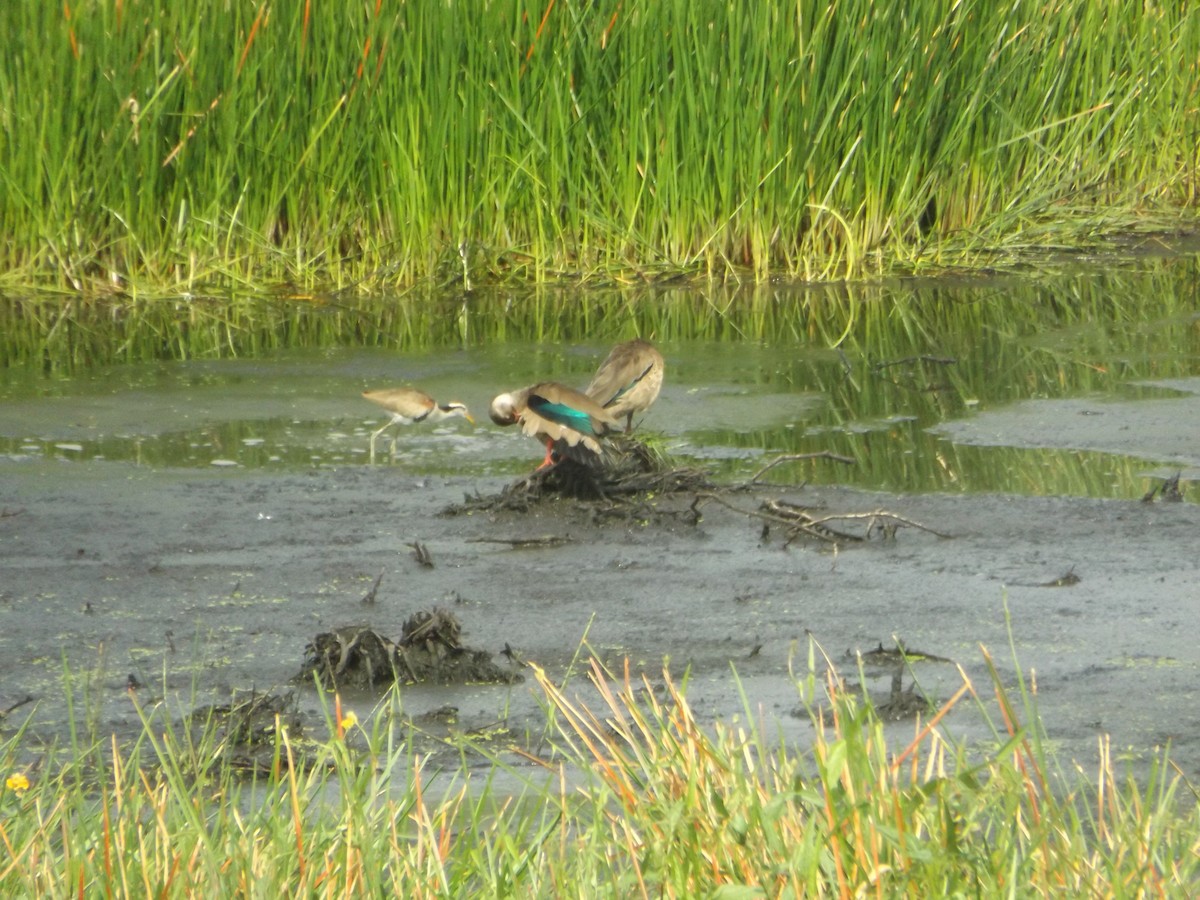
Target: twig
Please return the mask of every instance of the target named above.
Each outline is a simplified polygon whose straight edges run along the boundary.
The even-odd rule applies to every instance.
[[[556,546],[575,542],[568,536],[547,535],[533,538],[472,538],[467,541],[471,543],[487,543],[506,544],[514,549],[534,547]]]
[[[28,704],[34,701],[33,695],[26,695],[23,699],[19,700],[2,710],[0,710],[0,720],[1,720],[17,709],[24,705]]]
[[[900,525],[912,527],[932,534],[943,539],[953,539],[953,535],[941,532],[915,521],[884,510],[880,509],[871,512],[830,515],[819,519],[813,519],[810,525],[821,526],[830,521],[841,520],[854,520],[869,519],[868,534],[876,527],[877,520],[885,519]]]
[[[430,553],[425,545],[417,541],[409,542],[408,546],[412,548],[414,552],[414,557],[419,565],[428,568],[433,568],[434,564]]]
[[[760,518],[766,521],[789,526],[795,524],[795,518],[785,515],[775,515],[764,513],[759,510],[746,510],[732,504],[717,494],[705,492],[696,494],[696,499],[690,508],[694,513],[699,514],[699,500],[712,500],[732,511],[750,517]],[[771,504],[776,501],[767,501]]]
[[[912,520],[883,510],[861,513],[832,514],[818,517],[810,515],[809,508],[778,500],[764,500],[758,510],[746,510],[733,505],[716,493],[701,493],[693,504],[694,509],[701,499],[714,501],[737,513],[785,526],[789,532],[788,544],[803,535],[830,542],[866,540],[877,527],[886,532],[888,527],[877,524],[881,519],[897,525],[907,525],[945,539],[953,537]],[[830,527],[829,523],[841,520],[869,520],[866,537],[839,532]]]
[[[371,588],[361,601],[363,604],[372,605],[376,602],[376,596],[385,572],[381,571],[379,575],[375,580]]]

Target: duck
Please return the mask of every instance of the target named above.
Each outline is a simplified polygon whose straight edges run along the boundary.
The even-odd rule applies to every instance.
[[[423,391],[410,387],[391,388],[363,391],[363,398],[382,407],[391,414],[390,420],[372,434],[370,441],[370,461],[375,462],[375,444],[377,437],[394,424],[409,425],[419,422],[432,422],[454,417],[462,417],[474,425],[474,420],[465,404],[456,401],[442,404],[437,403],[433,397]],[[391,456],[395,458],[397,436],[392,439]]]
[[[593,399],[583,393],[556,382],[542,382],[518,391],[500,394],[493,399],[489,411],[492,421],[502,426],[520,423],[523,432],[547,444],[546,456],[539,469],[551,465],[556,447],[574,452],[578,447],[598,457],[603,452],[598,439],[621,431],[621,422]]]
[[[583,392],[618,418],[625,415],[625,434],[631,433],[633,414],[647,410],[658,397],[664,377],[664,360],[660,352],[649,342],[643,339],[635,339],[614,346]]]

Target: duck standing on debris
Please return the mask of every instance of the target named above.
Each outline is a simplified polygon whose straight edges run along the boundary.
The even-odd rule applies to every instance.
[[[541,469],[553,463],[552,453],[557,447],[568,452],[582,449],[597,457],[603,452],[597,439],[620,431],[621,422],[589,396],[556,382],[543,382],[515,392],[500,394],[492,402],[489,415],[496,424],[504,426],[519,423],[524,433],[544,442],[548,448]]]
[[[361,395],[366,399],[381,406],[391,414],[390,420],[372,434],[370,441],[370,460],[374,463],[376,438],[386,429],[397,424],[408,425],[420,422],[432,422],[461,415],[474,425],[474,420],[464,404],[457,402],[438,404],[429,394],[411,387],[396,388],[365,391]],[[392,437],[391,458],[395,458],[397,437]]]
[[[651,406],[659,394],[664,376],[664,360],[660,352],[646,340],[636,339],[615,345],[601,365],[585,390],[586,394],[606,409],[614,417],[626,416],[625,434],[632,432],[632,417],[637,412],[643,412]]]

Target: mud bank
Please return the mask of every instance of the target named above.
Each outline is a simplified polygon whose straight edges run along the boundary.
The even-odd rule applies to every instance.
[[[227,700],[233,691],[282,689],[297,674],[313,635],[359,623],[395,635],[418,609],[445,608],[462,623],[462,643],[494,653],[496,665],[519,668],[522,658],[563,674],[585,639],[589,650],[616,665],[625,658],[656,679],[666,658],[677,676],[690,669],[689,697],[699,715],[729,718],[743,713],[733,669],[754,708],[801,745],[812,732],[798,707],[788,664],[802,668],[810,633],[849,676],[856,677],[856,652],[904,645],[943,658],[913,665],[922,690],[935,704],[960,685],[957,662],[983,693],[990,693],[979,647],[986,646],[1011,676],[1006,607],[1021,668],[1034,672],[1042,718],[1066,755],[1089,766],[1101,734],[1138,757],[1169,741],[1173,757],[1188,775],[1200,774],[1200,724],[1194,716],[1200,647],[1195,636],[1199,507],[1190,503],[946,495],[895,496],[833,488],[763,488],[700,504],[700,517],[685,515],[694,495],[651,497],[633,517],[606,516],[569,501],[544,502],[528,512],[442,513],[468,496],[499,491],[506,482],[492,478],[415,478],[396,467],[351,465],[299,474],[236,470],[152,470],[111,462],[8,461],[0,492],[0,710],[33,698],[0,723],[6,732],[32,713],[31,738],[51,742],[65,738],[64,659],[100,728],[122,733],[138,726],[127,690],[133,675],[141,698],[164,696],[181,708]],[[538,709],[529,680],[514,684],[405,687],[405,710],[415,717],[453,707],[455,727],[465,730],[536,720]],[[830,513],[886,509],[953,537],[910,528],[837,548],[818,540],[785,541],[784,531],[753,515],[763,499],[785,500]],[[987,738],[980,716],[965,703],[947,719],[952,731]],[[886,698],[895,668],[866,660],[870,690]],[[319,701],[311,688],[302,691],[302,707],[316,716]],[[373,698],[364,692],[347,700],[368,712]]]

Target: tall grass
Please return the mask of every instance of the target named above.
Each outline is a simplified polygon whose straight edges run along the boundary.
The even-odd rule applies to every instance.
[[[0,885],[6,896],[337,896],[367,893],[410,896],[1020,896],[1188,896],[1200,887],[1200,816],[1178,799],[1180,785],[1162,756],[1136,779],[1118,774],[1105,744],[1094,780],[1062,776],[1043,741],[1031,687],[1019,678],[1011,689],[984,650],[991,690],[978,694],[969,678],[911,737],[897,742],[862,695],[847,689],[833,672],[822,682],[811,648],[806,672],[795,682],[815,729],[811,748],[803,754],[772,739],[747,702],[747,721],[704,726],[689,707],[684,690],[664,671],[664,692],[593,664],[587,700],[534,669],[548,712],[548,739],[553,748],[514,796],[464,762],[461,770],[436,773],[405,738],[395,694],[366,725],[332,709],[325,734],[304,745],[284,727],[276,728],[274,765],[253,780],[240,775],[211,739],[190,743],[160,714],[139,709],[144,731],[131,745],[80,746],[66,765],[28,766],[27,737],[19,731],[1,744]],[[981,715],[994,727],[994,745],[966,748],[941,730],[950,715]]]
[[[824,278],[969,261],[997,247],[1079,241],[1194,206],[1200,123],[1200,23],[1185,0],[1143,5],[1090,0],[922,0],[908,5],[855,0],[730,4],[682,0],[582,3],[572,0],[338,4],[236,0],[77,0],[61,4],[22,2],[0,6],[0,218],[4,231],[0,262],[8,280],[78,290],[229,290],[261,278],[375,288],[396,283],[611,277],[614,272],[787,275]]]

